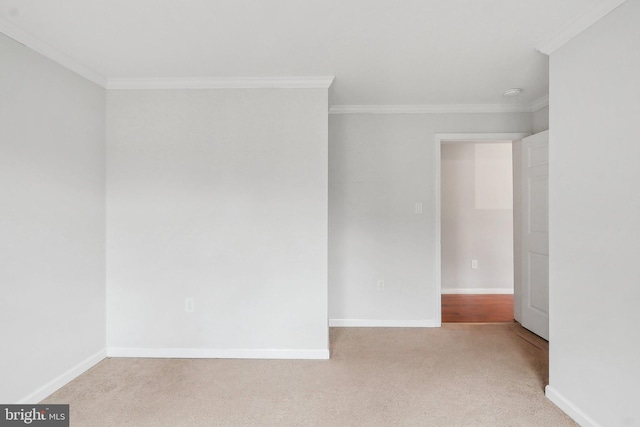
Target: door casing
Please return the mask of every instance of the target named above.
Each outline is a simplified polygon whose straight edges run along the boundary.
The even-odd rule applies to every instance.
[[[435,251],[436,256],[435,263],[435,289],[434,294],[435,326],[442,326],[441,287],[441,179],[441,144],[449,142],[471,142],[494,141],[505,141],[509,140],[513,143],[531,135],[530,133],[444,133],[435,135],[435,208],[436,228]],[[519,297],[518,280],[514,281],[514,306],[518,303],[516,300],[516,293]],[[516,168],[514,163],[514,172]]]

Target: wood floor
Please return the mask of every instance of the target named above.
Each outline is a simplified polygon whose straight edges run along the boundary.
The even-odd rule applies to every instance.
[[[513,304],[513,295],[470,295],[442,294],[442,323],[482,323],[505,322],[513,322],[514,318]]]

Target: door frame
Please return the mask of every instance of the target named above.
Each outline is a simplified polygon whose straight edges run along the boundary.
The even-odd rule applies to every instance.
[[[434,297],[435,323],[437,327],[442,327],[441,286],[441,216],[441,144],[449,142],[472,142],[493,141],[498,140],[505,141],[509,140],[513,142],[524,138],[531,135],[531,133],[439,133],[435,135],[435,218],[436,222],[435,249],[435,284]]]

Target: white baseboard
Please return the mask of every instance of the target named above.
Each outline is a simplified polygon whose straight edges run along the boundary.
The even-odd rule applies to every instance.
[[[513,288],[452,288],[441,288],[441,294],[513,294],[514,292]]]
[[[329,359],[330,354],[328,349],[307,350],[283,349],[209,349],[187,348],[110,348],[106,351],[109,357],[153,358],[202,358],[225,359],[317,359],[324,360]]]
[[[329,319],[329,326],[332,327],[439,327],[440,325],[434,320],[425,319],[415,320],[385,320],[363,319]]]
[[[545,393],[546,397],[568,415],[582,427],[600,427],[602,426],[595,421],[551,386],[547,385],[545,389]]]
[[[41,401],[95,365],[107,357],[107,350],[103,349],[81,362],[77,365],[57,377],[48,383],[39,388],[29,395],[24,398],[19,400],[16,404],[35,404]]]

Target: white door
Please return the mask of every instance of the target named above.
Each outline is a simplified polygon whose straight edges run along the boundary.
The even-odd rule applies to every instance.
[[[521,228],[522,232],[521,241],[522,246],[521,275],[522,291],[521,295],[522,311],[522,326],[548,340],[549,336],[549,271],[548,216],[548,152],[549,142],[548,131],[522,139],[521,211],[522,219]]]

